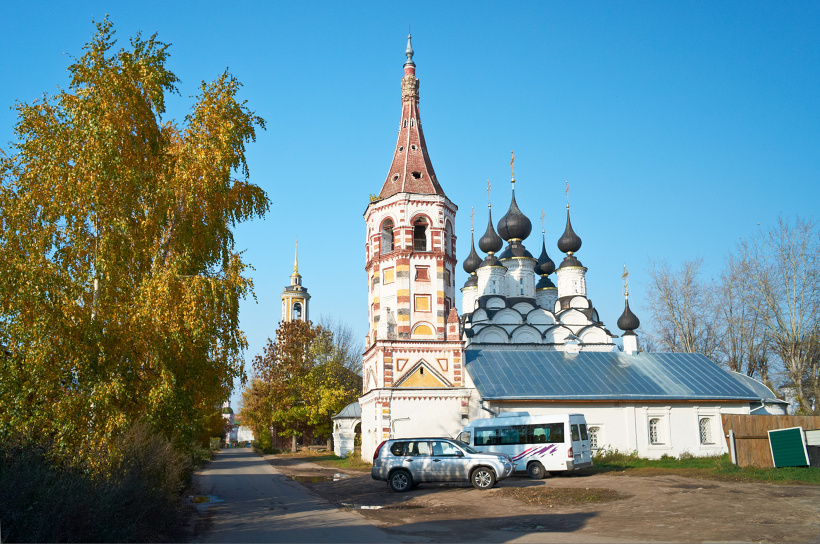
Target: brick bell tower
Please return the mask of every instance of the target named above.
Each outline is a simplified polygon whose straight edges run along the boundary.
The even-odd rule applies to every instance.
[[[368,332],[363,360],[362,433],[362,458],[369,459],[378,443],[392,436],[453,435],[462,427],[462,414],[466,415],[469,393],[465,390],[461,343],[455,304],[454,270],[456,266],[454,224],[457,206],[448,199],[437,180],[426,146],[419,111],[419,81],[415,76],[414,52],[408,35],[401,99],[402,107],[397,141],[390,169],[378,196],[372,196],[364,215],[366,223],[366,270],[368,278]]]

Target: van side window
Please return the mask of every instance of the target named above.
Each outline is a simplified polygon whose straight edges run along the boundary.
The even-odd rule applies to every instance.
[[[579,441],[580,439],[580,434],[579,430],[578,425],[574,424],[572,425],[571,426],[571,431],[572,441]]]
[[[589,439],[586,424],[580,424],[580,430],[581,440],[585,441]]]
[[[390,446],[390,450],[393,455],[397,456],[401,456],[404,454],[404,450],[407,442],[396,442]]]

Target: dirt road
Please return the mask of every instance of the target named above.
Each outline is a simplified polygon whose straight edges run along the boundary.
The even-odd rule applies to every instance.
[[[340,543],[378,543],[399,541],[352,513],[339,509],[282,475],[273,467],[249,449],[227,449],[218,453],[213,461],[195,475],[194,484],[200,492],[198,496],[203,502],[197,502],[198,524],[193,542],[260,542],[313,543],[317,542]]]
[[[427,484],[407,493],[393,493],[384,482],[373,481],[368,473],[327,469],[310,462],[308,457],[265,456],[280,471],[330,502],[344,509],[353,509],[397,539],[407,542],[760,542],[820,542],[820,487],[715,481],[666,474],[631,476],[626,473],[555,477],[538,481],[517,477],[502,481],[495,489],[482,492],[467,486]],[[616,491],[619,499],[609,502],[594,502],[577,504],[529,505],[509,496],[509,489],[547,485],[551,488],[599,488]]]

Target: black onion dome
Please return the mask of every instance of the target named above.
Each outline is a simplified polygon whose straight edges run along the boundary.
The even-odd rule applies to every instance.
[[[509,210],[501,219],[498,224],[498,233],[506,241],[513,239],[525,240],[531,232],[532,226],[530,221],[520,210],[517,205],[513,188],[511,204]]]
[[[471,234],[471,251],[470,253],[463,263],[463,269],[469,274],[473,274],[476,270],[481,264],[482,260],[475,251],[474,236],[475,235]]]
[[[492,217],[490,208],[488,226],[486,231],[479,241],[479,248],[486,253],[495,253],[502,249],[504,241],[500,237],[493,228]]]
[[[477,288],[478,283],[478,279],[476,275],[475,274],[471,274],[468,278],[464,285],[464,289],[465,288],[476,286]]]
[[[625,308],[623,314],[619,318],[616,325],[622,330],[631,332],[640,327],[640,322],[636,315],[629,309],[628,298],[625,301]]]
[[[579,236],[573,231],[570,220],[569,209],[567,211],[567,221],[565,230],[557,244],[560,251],[564,253],[575,253],[581,248],[582,242]]]
[[[536,272],[541,275],[545,276],[551,274],[555,271],[555,264],[553,260],[548,256],[545,245],[545,241],[542,235],[542,251],[538,259],[538,263],[536,267]]]

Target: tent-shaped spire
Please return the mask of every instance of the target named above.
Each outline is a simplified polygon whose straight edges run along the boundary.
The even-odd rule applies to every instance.
[[[415,76],[414,52],[411,45],[411,35],[408,34],[408,41],[405,53],[407,60],[404,66],[404,76],[402,80],[402,109],[397,142],[389,172],[379,195],[380,198],[386,198],[400,192],[445,195],[438,182],[429,157],[421,125],[419,109],[419,81]]]

